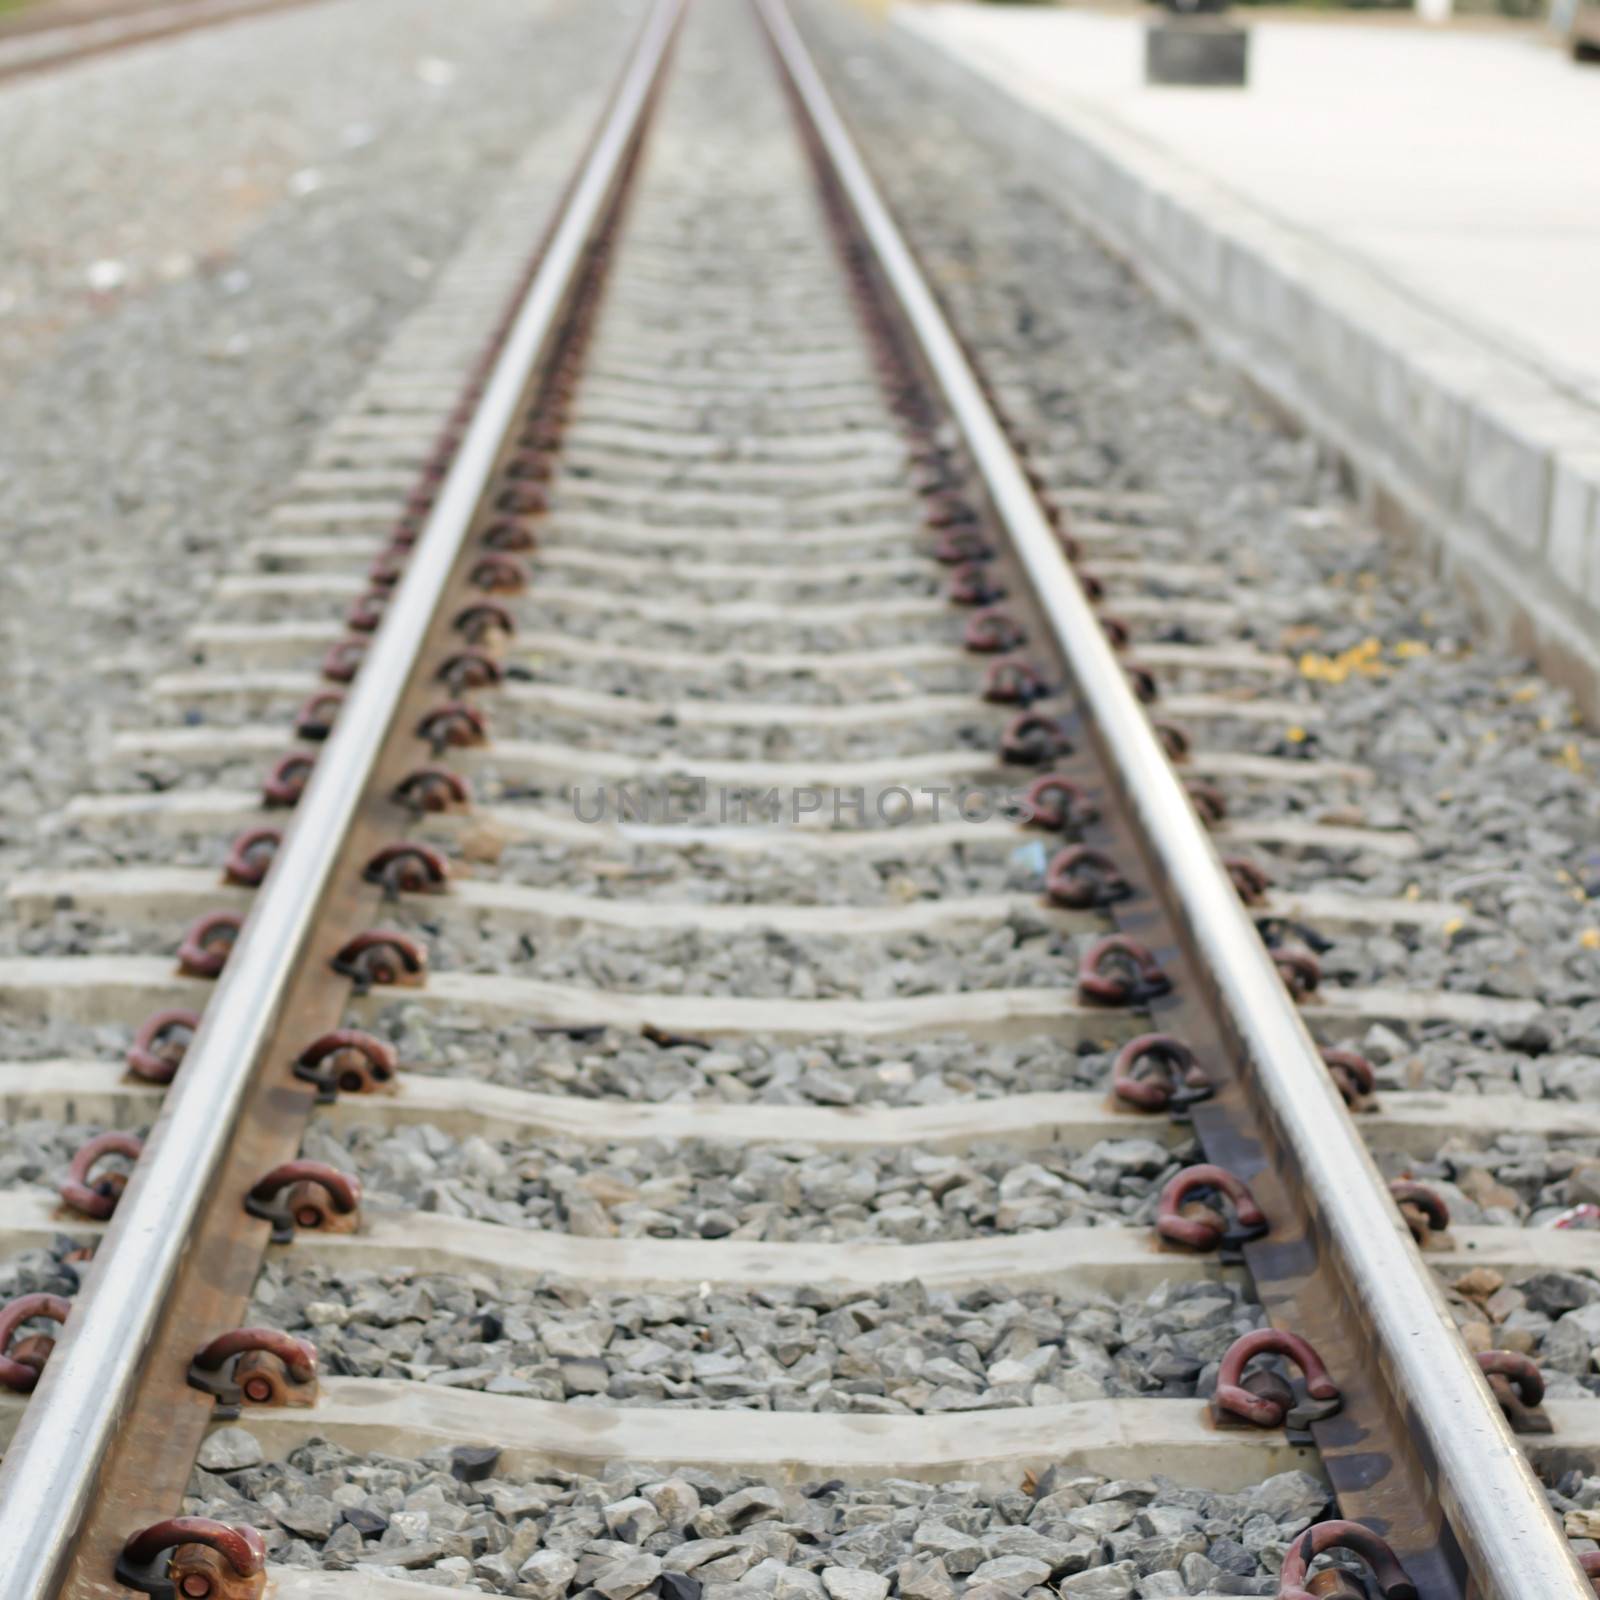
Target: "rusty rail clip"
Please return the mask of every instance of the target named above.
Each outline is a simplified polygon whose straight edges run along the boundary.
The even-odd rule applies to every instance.
[[[1346,1520],[1331,1520],[1313,1525],[1293,1541],[1281,1566],[1277,1600],[1326,1600],[1339,1594],[1328,1586],[1316,1587],[1317,1580],[1308,1578],[1311,1562],[1317,1557],[1336,1549],[1346,1549],[1361,1557],[1369,1567],[1385,1600],[1417,1600],[1417,1590],[1387,1543],[1364,1525]]]
[[[125,1586],[155,1596],[177,1595],[183,1600],[261,1600],[266,1586],[266,1546],[260,1531],[248,1525],[229,1525],[207,1518],[179,1516],[154,1524],[130,1536],[115,1562],[115,1579]],[[170,1557],[157,1571],[160,1557]]]
[[[1313,1346],[1301,1336],[1285,1330],[1266,1328],[1244,1334],[1229,1347],[1222,1360],[1212,1401],[1213,1416],[1220,1424],[1232,1419],[1259,1428],[1304,1428],[1339,1411],[1343,1396]],[[1306,1399],[1298,1402],[1293,1386],[1285,1377],[1268,1367],[1246,1374],[1244,1369],[1253,1358],[1273,1354],[1294,1363],[1303,1375]]]
[[[301,1158],[281,1164],[260,1178],[244,1198],[245,1211],[271,1222],[273,1242],[291,1243],[297,1227],[332,1233],[351,1233],[359,1228],[362,1187],[357,1177],[320,1162]]]
[[[318,1354],[311,1342],[268,1327],[244,1327],[221,1334],[193,1355],[187,1378],[190,1386],[217,1399],[212,1415],[217,1421],[237,1416],[245,1404],[302,1407],[314,1406],[318,1395]]]

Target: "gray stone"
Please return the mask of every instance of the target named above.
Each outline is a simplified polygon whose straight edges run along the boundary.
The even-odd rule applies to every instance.
[[[1150,1574],[1140,1579],[1136,1592],[1138,1600],[1172,1600],[1189,1594],[1190,1590],[1177,1570],[1162,1570]]]
[[[1057,1589],[1063,1600],[1132,1600],[1139,1576],[1138,1571],[1132,1562],[1124,1562],[1090,1569],[1063,1579]]]
[[[1530,1309],[1554,1318],[1600,1299],[1600,1282],[1580,1274],[1550,1272],[1536,1274],[1519,1281],[1517,1286],[1523,1294]]]
[[[917,1526],[912,1541],[914,1551],[939,1556],[950,1574],[961,1576],[972,1573],[985,1559],[984,1547],[979,1539],[943,1522],[927,1521]]]
[[[876,1573],[848,1567],[828,1567],[821,1574],[822,1584],[831,1600],[885,1600],[889,1586],[888,1579]]]
[[[702,1511],[695,1521],[696,1531],[702,1531],[701,1522],[713,1519],[728,1531],[736,1531],[755,1521],[782,1516],[785,1506],[784,1497],[780,1491],[764,1486],[755,1486],[737,1492],[719,1501],[707,1511]]]
[[[724,1537],[693,1540],[673,1548],[664,1555],[663,1564],[666,1569],[689,1573],[708,1563],[728,1556],[747,1548],[739,1541]]]
[[[1029,1588],[1042,1583],[1050,1577],[1051,1569],[1048,1562],[1027,1555],[1007,1554],[983,1562],[969,1575],[972,1584],[987,1584],[1020,1596]]]
[[[775,1600],[825,1600],[825,1591],[818,1575],[802,1568],[784,1566],[779,1569],[771,1591]]]
[[[562,1600],[577,1570],[577,1562],[571,1557],[551,1549],[535,1550],[516,1570],[519,1582],[527,1587],[531,1600]]]
[[[902,1600],[952,1600],[956,1593],[956,1587],[942,1559],[936,1556],[912,1557],[902,1562],[897,1571],[898,1593]]]
[[[283,1510],[278,1513],[278,1520],[286,1529],[302,1538],[320,1541],[328,1539],[341,1513],[331,1500],[322,1496],[305,1496],[294,1500]]]
[[[656,1506],[642,1496],[633,1496],[604,1507],[603,1512],[607,1528],[618,1538],[633,1544],[641,1544],[652,1534],[664,1526],[664,1520]]]
[[[593,1578],[593,1587],[608,1600],[626,1600],[646,1589],[658,1578],[662,1570],[662,1561],[656,1556],[641,1550],[612,1562]]]
[[[1252,1502],[1276,1522],[1308,1521],[1317,1517],[1328,1504],[1329,1494],[1326,1486],[1307,1472],[1291,1471],[1268,1478],[1249,1494]]]
[[[416,1570],[436,1566],[448,1554],[438,1540],[421,1539],[391,1547],[368,1547],[361,1559],[361,1564],[378,1564],[410,1570]]]
[[[197,1458],[198,1464],[207,1471],[225,1473],[241,1470],[261,1464],[264,1459],[263,1449],[255,1437],[244,1429],[236,1427],[223,1427],[209,1433],[201,1445]]]
[[[676,1528],[686,1525],[700,1509],[701,1499],[694,1487],[681,1478],[674,1477],[643,1487],[640,1492],[657,1511],[666,1526]]]

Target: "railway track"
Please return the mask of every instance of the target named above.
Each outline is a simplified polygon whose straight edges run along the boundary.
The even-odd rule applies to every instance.
[[[302,0],[177,0],[173,3],[140,3],[133,4],[45,8],[36,14],[25,11],[0,28],[0,79],[21,76],[66,65],[76,61],[306,2]]]
[[[1584,1232],[1452,1221],[1437,1196],[1386,1177],[1516,1127],[1557,1141],[1600,1138],[1581,1106],[1382,1089],[1352,1047],[1370,1028],[1513,1040],[1541,1005],[1396,970],[1356,983],[1323,982],[1317,958],[1370,931],[1434,936],[1462,915],[1455,904],[1328,883],[1330,859],[1407,862],[1406,834],[1251,807],[1261,790],[1360,791],[1361,766],[1262,749],[1261,731],[1315,718],[1216,571],[1185,556],[1149,496],[1041,491],[898,236],[780,0],[657,0],[583,169],[537,253],[502,217],[399,337],[191,640],[195,660],[152,687],[161,716],[117,736],[104,786],[61,818],[64,862],[9,886],[17,931],[0,966],[0,1090],[14,1131],[0,1236],[13,1285],[0,1500],[11,1545],[7,1597],[176,1585],[186,1595],[420,1594],[426,1586],[546,1596],[1078,1597],[1302,1592],[1313,1558],[1348,1553],[1310,1592],[1543,1597],[1593,1592],[1546,1489],[1584,1476],[1600,1445],[1593,1397],[1547,1398],[1521,1350],[1458,1336],[1453,1311],[1532,1275],[1580,1286],[1594,1256]]]

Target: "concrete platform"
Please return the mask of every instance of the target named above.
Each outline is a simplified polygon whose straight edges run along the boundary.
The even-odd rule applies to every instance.
[[[1057,183],[1060,198],[1278,399],[1347,454],[1383,522],[1425,535],[1493,622],[1600,715],[1600,164],[1600,70],[1578,66],[1535,31],[1434,28],[1389,22],[1253,20],[1251,87],[1238,92],[1145,87],[1141,19],[1134,15],[951,3],[895,6],[891,20],[948,91]]]

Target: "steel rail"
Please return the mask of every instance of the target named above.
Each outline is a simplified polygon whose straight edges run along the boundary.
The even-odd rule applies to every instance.
[[[209,1201],[248,1088],[338,869],[342,848],[396,717],[410,677],[529,382],[560,329],[564,309],[636,144],[685,0],[653,0],[602,124],[550,240],[467,433],[336,725],[321,752],[289,831],[207,1007],[85,1284],[0,1469],[0,1514],[5,1550],[0,1588],[4,1600],[49,1600],[61,1582],[98,1481],[100,1464],[123,1419],[194,1223]]]
[[[754,0],[813,132],[964,440],[965,446],[1074,678],[1077,694],[1110,773],[1124,793],[1170,904],[1210,975],[1217,1003],[1252,1074],[1256,1091],[1297,1168],[1297,1181],[1371,1324],[1398,1413],[1418,1431],[1442,1508],[1480,1594],[1503,1600],[1594,1600],[1594,1594],[1451,1317],[1441,1292],[1420,1258],[1288,992],[1167,759],[965,355],[884,202],[783,1]]]

